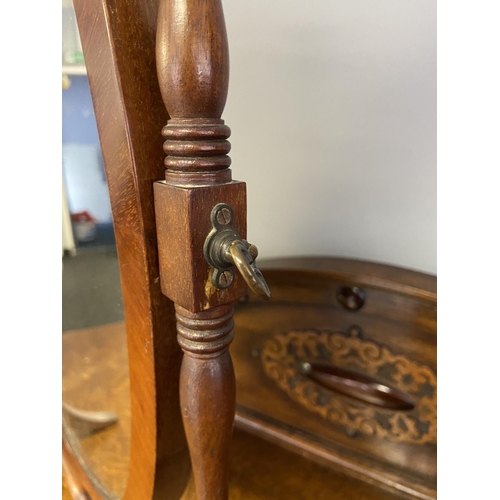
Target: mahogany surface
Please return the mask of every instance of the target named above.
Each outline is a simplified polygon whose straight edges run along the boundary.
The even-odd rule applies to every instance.
[[[156,77],[155,40],[158,5],[156,1],[130,0],[74,0],[75,8],[87,69],[106,172],[114,223],[128,336],[128,351],[130,359],[130,387],[131,409],[130,473],[124,498],[132,500],[149,500],[156,498],[178,500],[186,485],[190,469],[189,456],[179,406],[179,376],[182,354],[176,340],[175,314],[173,303],[161,293],[160,285],[153,200],[153,181],[163,178],[163,152],[161,148],[161,130],[168,119]],[[109,498],[109,493],[89,483],[79,466],[70,469],[84,484],[91,499]],[[74,401],[74,406],[81,407],[81,401]]]
[[[170,118],[163,129],[166,172],[164,181],[155,183],[154,194],[162,291],[175,303],[179,343],[184,353],[180,375],[180,399],[182,416],[190,453],[197,500],[228,500],[229,451],[235,411],[235,380],[233,366],[228,348],[234,336],[233,303],[246,294],[247,286],[238,272],[228,288],[215,287],[212,270],[204,255],[204,244],[212,228],[211,214],[215,205],[226,204],[234,211],[234,223],[242,238],[246,238],[246,191],[244,183],[232,181],[230,166],[230,130],[221,118],[226,101],[229,78],[229,57],[227,37],[221,0],[160,0],[156,49],[158,77],[163,99]]]
[[[396,267],[349,259],[321,258],[292,258],[264,261],[261,265],[274,298],[265,304],[251,296],[235,308],[235,338],[231,350],[235,365],[237,388],[237,410],[236,425],[297,452],[307,457],[411,498],[436,498],[436,277]],[[300,372],[301,361],[326,365],[358,374],[357,380],[369,377],[406,395],[402,410],[394,409],[387,400],[379,399],[376,405],[350,397],[344,392],[334,392]],[[337,293],[346,287],[360,288],[365,296],[362,308],[346,309]],[[370,392],[365,399],[374,398]]]
[[[127,378],[125,358],[112,357],[126,349],[106,344],[120,333],[112,328],[91,336],[96,349],[87,368],[78,363],[85,348],[75,340],[69,383],[79,388],[65,393],[65,401],[83,410],[115,410],[121,419],[118,426],[84,440],[82,446],[101,475],[102,484],[84,464],[70,430],[63,432],[63,463],[75,498],[137,500],[195,498],[190,478],[192,461],[197,500],[224,500],[230,495],[241,498],[300,498],[394,498],[373,485],[415,497],[429,499],[435,497],[435,444],[432,440],[433,423],[428,426],[429,443],[407,431],[394,438],[390,422],[352,425],[333,412],[324,413],[329,404],[351,405],[362,418],[369,410],[340,396],[313,403],[306,391],[312,382],[296,372],[296,360],[272,359],[274,343],[287,341],[284,335],[310,336],[316,339],[334,332],[345,336],[356,324],[364,333],[352,343],[372,342],[388,357],[403,356],[415,375],[435,370],[435,278],[385,266],[334,259],[292,259],[272,263],[265,275],[270,282],[273,299],[268,305],[251,299],[236,308],[236,339],[233,347],[238,403],[237,425],[325,465],[339,468],[373,486],[332,473],[299,457],[239,433],[229,461],[234,401],[234,374],[228,347],[233,337],[232,307],[246,291],[241,281],[222,291],[211,286],[207,262],[200,257],[200,242],[205,237],[211,205],[233,192],[243,238],[246,218],[243,193],[231,179],[228,136],[231,132],[220,117],[225,103],[228,79],[228,54],[221,0],[162,0],[159,20],[157,0],[74,0],[103,153],[114,220],[124,300],[130,370]],[[275,469],[261,457],[268,454],[283,466]],[[87,389],[94,394],[88,408],[81,398]],[[116,475],[131,465],[126,483]],[[82,373],[96,384],[83,389]],[[181,190],[183,194],[169,206],[169,195]],[[367,359],[365,375],[373,376],[371,360]],[[189,279],[184,280],[186,257],[190,264]],[[190,231],[176,234],[175,228],[184,224]],[[348,287],[361,287],[366,298],[354,292]],[[152,183],[156,182],[156,221]],[[390,375],[376,374],[390,386]],[[296,383],[305,388],[303,394],[295,394]],[[130,398],[130,416],[122,405]],[[65,335],[66,344],[79,335]],[[162,153],[160,130],[166,140]],[[107,405],[116,395],[117,407]],[[177,252],[162,251],[171,244]],[[347,287],[340,300],[339,287]],[[155,65],[155,36],[158,61]]]
[[[80,443],[88,461],[105,484],[109,485],[116,497],[125,491],[129,461],[130,439],[130,407],[125,323],[113,324],[65,333],[63,337],[63,392],[64,400],[85,410],[111,410],[117,413],[119,420],[116,425],[92,435],[83,437]],[[229,499],[234,500],[281,500],[285,499],[306,500],[396,500],[399,496],[388,493],[374,486],[333,471],[275,445],[236,429],[232,439],[229,474]],[[192,480],[181,500],[195,500]],[[67,479],[63,478],[62,500],[71,500]]]
[[[318,498],[331,493],[333,481],[341,498],[403,498],[435,498],[436,466],[436,442],[408,442],[355,432],[327,419],[317,411],[322,406],[304,405],[278,386],[266,372],[262,357],[263,348],[269,340],[288,331],[342,331],[355,324],[368,337],[392,349],[396,355],[403,353],[411,361],[435,369],[436,349],[436,277],[395,267],[347,259],[319,258],[265,260],[260,266],[265,270],[273,295],[273,301],[265,303],[250,298],[236,306],[236,338],[231,347],[236,372],[237,392],[236,426],[294,452],[290,453],[237,432],[233,440],[229,470],[229,498],[296,498]],[[83,447],[101,477],[119,493],[123,487],[128,461],[128,395],[126,351],[122,323],[64,336],[64,399],[70,404],[82,403],[85,410],[115,410],[120,418],[119,425],[83,440]],[[365,291],[365,302],[359,310],[346,310],[337,297],[338,289],[354,284]],[[275,483],[260,496],[251,497],[261,481],[272,483],[271,476],[276,478]],[[312,478],[299,488],[296,481],[306,469]],[[262,459],[271,455],[284,469]],[[331,468],[330,472],[312,465],[312,461]],[[185,494],[187,499],[194,492],[192,483]],[[352,401],[341,394],[334,397],[341,401]],[[378,374],[376,378],[389,384],[388,378]],[[341,471],[351,475],[352,479],[333,471]],[[255,458],[249,454],[249,449],[255,450]],[[297,464],[297,471],[289,464]],[[371,407],[358,402],[358,406]]]

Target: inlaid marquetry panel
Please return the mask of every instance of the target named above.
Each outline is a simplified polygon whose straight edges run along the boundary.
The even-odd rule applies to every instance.
[[[401,442],[422,444],[427,443],[436,443],[437,424],[436,417],[437,402],[436,373],[431,367],[419,364],[402,354],[395,352],[388,347],[372,340],[358,327],[353,327],[347,332],[319,331],[292,331],[276,335],[265,342],[262,352],[262,362],[266,374],[295,401],[314,413],[320,415],[333,424],[339,426],[350,436],[363,435],[379,437]],[[384,390],[388,387],[408,396],[414,403],[413,408],[408,410],[397,410],[379,407],[336,392],[311,379],[303,369],[306,364],[321,364],[368,376],[381,383],[373,385]]]

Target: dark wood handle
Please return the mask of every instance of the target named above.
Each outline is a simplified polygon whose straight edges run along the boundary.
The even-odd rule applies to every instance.
[[[369,376],[352,371],[335,367],[330,365],[311,363],[302,363],[300,368],[302,373],[325,388],[335,392],[369,404],[387,409],[403,411],[407,411],[415,408],[415,403],[408,395],[397,389],[389,386]]]

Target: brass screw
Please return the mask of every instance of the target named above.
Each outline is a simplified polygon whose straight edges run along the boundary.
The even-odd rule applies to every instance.
[[[233,280],[233,273],[227,270],[221,273],[220,273],[218,281],[220,286],[225,288],[231,285]]]
[[[227,208],[225,207],[218,210],[216,217],[218,222],[222,225],[226,225],[230,223],[232,218],[231,215],[231,211]]]
[[[255,261],[258,256],[258,250],[256,246],[252,244],[250,244],[248,250],[249,253],[252,258],[253,261]]]

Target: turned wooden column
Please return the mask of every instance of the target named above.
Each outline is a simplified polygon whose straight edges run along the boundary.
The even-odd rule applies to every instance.
[[[184,352],[184,356],[181,369],[181,387],[180,398],[182,413],[190,451],[197,495],[199,500],[218,499],[228,499],[228,468],[229,450],[235,410],[235,380],[233,367],[228,348],[233,338],[233,309],[231,305],[211,309],[200,313],[192,313],[180,307],[176,307],[179,335],[178,340]]]
[[[156,182],[154,187],[161,285],[162,290],[176,305],[178,341],[184,352],[180,377],[180,399],[182,415],[189,447],[198,500],[226,500],[228,496],[228,457],[235,410],[235,383],[233,367],[228,348],[233,336],[233,303],[247,293],[247,286],[239,273],[220,276],[225,287],[214,286],[214,271],[204,256],[204,244],[213,227],[210,215],[217,204],[227,204],[233,211],[231,225],[243,239],[246,235],[246,189],[244,183],[233,181],[231,177],[228,139],[230,131],[221,118],[228,90],[229,66],[227,39],[222,8],[220,0],[161,0],[158,20],[157,41],[157,71],[163,99],[170,118],[163,130],[166,172],[164,181]],[[221,224],[226,224],[222,213]]]

